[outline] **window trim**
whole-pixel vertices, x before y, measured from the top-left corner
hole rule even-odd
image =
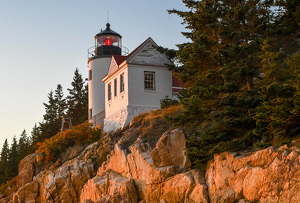
[[[124,92],[125,90],[125,86],[124,77],[124,73],[120,74],[120,93]]]
[[[108,98],[108,101],[111,101],[112,97],[112,96],[111,92],[112,94],[111,89],[111,83],[109,83],[107,87],[108,89],[107,88],[108,96],[107,94]]]
[[[115,78],[114,81],[114,97],[118,96],[117,95],[117,78]]]
[[[156,86],[155,82],[156,84],[155,77],[155,72],[153,71],[144,71],[144,90],[149,91],[156,91]],[[148,76],[146,75],[149,74]],[[151,77],[152,74],[152,79]],[[147,77],[149,78],[146,78]]]

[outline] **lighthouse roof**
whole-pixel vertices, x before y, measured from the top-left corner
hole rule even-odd
[[[110,25],[108,22],[106,25],[106,29],[97,34],[96,34],[95,38],[100,37],[98,36],[110,35],[119,36],[117,37],[122,38],[122,36],[116,32],[111,29],[110,30]]]

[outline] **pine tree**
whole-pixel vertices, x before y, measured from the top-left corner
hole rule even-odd
[[[178,75],[181,80],[186,83],[187,90],[182,92],[184,97],[181,101],[185,108],[184,114],[174,119],[180,124],[196,126],[199,131],[196,139],[191,138],[188,142],[191,150],[189,152],[194,162],[197,160],[203,163],[215,153],[230,149],[247,145],[252,145],[252,140],[251,129],[255,127],[255,122],[252,118],[256,107],[260,104],[260,98],[257,93],[257,89],[254,82],[254,78],[257,78],[262,69],[260,56],[262,51],[261,46],[265,38],[269,35],[273,25],[272,1],[254,0],[222,0],[208,0],[196,1],[183,1],[190,11],[181,11],[173,10],[169,12],[177,14],[184,19],[183,20],[190,32],[182,33],[191,41],[177,46],[180,48],[177,54],[179,62],[182,66],[178,68]]]
[[[66,99],[64,98],[63,91],[61,84],[57,84],[57,90],[56,88],[54,97],[57,107],[57,113],[56,111],[57,117],[57,121],[60,125],[60,123],[62,119],[65,115],[66,107]]]
[[[0,166],[0,183],[5,183],[8,179],[9,177],[7,165],[8,161],[9,148],[7,139],[5,139],[5,141],[3,145],[1,153]]]
[[[52,89],[48,95],[48,105],[47,103],[43,103],[43,104],[45,107],[46,114],[43,115],[45,121],[51,123],[51,122],[54,123],[56,121],[57,113],[56,114],[57,110],[57,104],[53,94],[53,93]]]
[[[8,159],[7,168],[8,166],[9,179],[11,179],[16,176],[18,175],[18,168],[19,162],[18,158],[19,156],[18,149],[18,145],[17,140],[15,135],[13,138],[13,142],[12,142],[10,151],[8,155]]]
[[[40,142],[44,141],[41,130],[41,128],[39,125],[38,127],[36,123],[35,124],[33,128],[32,128],[30,140],[30,147],[29,151],[30,153],[34,153],[34,152],[36,148],[36,144],[39,142]]]
[[[26,130],[23,130],[22,135],[21,133],[18,143],[18,147],[19,156],[18,158],[20,162],[24,157],[28,155],[30,143],[29,144],[29,140],[27,136]]]
[[[280,49],[282,50],[284,55],[291,55],[296,52],[300,49],[300,34],[299,36],[300,30],[300,1],[296,0],[279,0],[275,2],[278,7],[279,5],[278,13],[282,13],[278,17],[276,23],[276,37],[275,41],[280,44],[279,45]]]
[[[67,116],[71,117],[73,125],[76,125],[82,123],[87,120],[87,109],[88,99],[87,86],[82,78],[82,75],[80,74],[78,69],[76,68],[74,75],[73,80],[71,84],[72,85],[72,89],[68,89],[69,93],[67,97],[68,110],[67,111]]]
[[[57,112],[58,108],[57,101],[55,98],[53,91],[51,90],[49,94],[48,95],[48,103],[42,103],[44,104],[46,113],[43,115],[44,119],[44,122],[40,123],[41,130],[41,134],[42,134],[44,138],[43,139],[49,138],[58,133],[60,129],[60,126],[58,120]]]
[[[299,100],[300,90],[299,82],[300,64],[300,42],[300,35],[299,37],[300,27],[299,25],[300,21],[300,2],[291,0],[292,1],[279,1],[276,3],[282,7],[281,15],[279,15],[276,20],[277,26],[272,35],[266,39],[262,48],[263,52],[261,55],[264,75],[259,84],[261,89],[260,93],[263,101],[261,105],[257,107],[254,118],[256,121],[257,126],[253,132],[257,137],[262,139],[262,144],[268,143],[271,144],[282,144],[289,141],[290,137],[296,136],[300,133],[300,129],[298,126],[298,122],[300,118],[300,104]]]

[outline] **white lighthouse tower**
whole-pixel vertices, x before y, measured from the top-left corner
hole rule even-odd
[[[122,36],[116,32],[110,29],[110,25],[108,22],[106,25],[106,29],[95,35],[95,47],[89,48],[93,50],[89,53],[88,59],[89,75],[89,80],[88,84],[89,92],[89,118],[93,122],[94,126],[98,126],[103,120],[105,116],[105,85],[102,81],[102,78],[107,74],[111,63],[112,55],[121,55],[122,49],[121,51],[122,44],[121,40]]]

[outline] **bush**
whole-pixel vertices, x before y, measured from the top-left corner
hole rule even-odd
[[[179,101],[177,100],[172,99],[168,98],[168,96],[165,97],[167,98],[160,100],[160,108],[163,109],[167,107],[174,106],[179,104]]]
[[[101,135],[101,131],[97,129],[93,129],[89,123],[84,123],[74,127],[73,129],[65,130],[67,131],[57,133],[56,135],[50,138],[45,140],[41,143],[41,142],[37,143],[37,149],[35,153],[38,153],[43,152],[45,156],[45,164],[49,163],[59,157],[60,154],[66,151],[69,147],[73,147],[76,144],[86,144],[94,142],[98,140],[100,140],[99,139]]]

